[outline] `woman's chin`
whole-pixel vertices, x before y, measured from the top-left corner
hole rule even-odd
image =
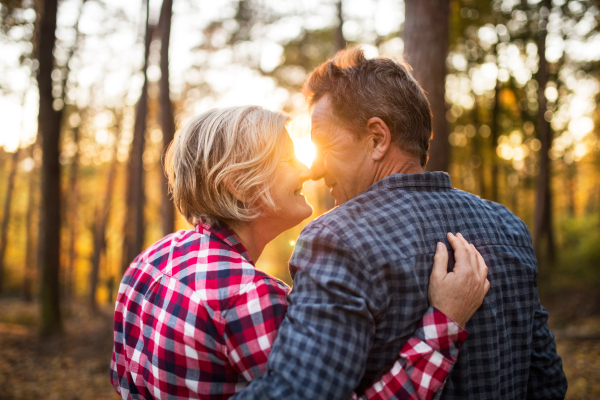
[[[307,202],[301,206],[300,205],[292,217],[291,215],[289,220],[291,225],[293,223],[293,227],[294,227],[302,222],[308,218],[311,217],[314,211],[312,206]]]
[[[312,216],[312,215],[314,211],[313,207],[307,201],[306,206],[306,208],[305,215],[302,220],[302,221]]]

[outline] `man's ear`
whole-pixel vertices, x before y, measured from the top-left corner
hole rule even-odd
[[[366,125],[367,133],[370,137],[372,141],[372,159],[375,161],[380,161],[389,150],[391,143],[391,133],[386,123],[380,117],[373,117],[368,120]]]

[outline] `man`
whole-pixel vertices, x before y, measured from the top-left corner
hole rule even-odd
[[[445,232],[460,232],[479,249],[489,268],[490,290],[482,305],[466,326],[471,335],[462,350],[441,397],[448,399],[545,399],[565,398],[567,383],[552,335],[547,326],[548,313],[540,304],[537,289],[537,266],[529,232],[525,224],[503,206],[452,188],[448,174],[424,172],[431,133],[431,112],[426,97],[403,63],[384,58],[366,60],[359,47],[339,53],[314,71],[305,86],[305,94],[312,108],[312,138],[320,152],[313,166],[314,179],[324,178],[338,207],[309,224],[299,238],[289,265],[295,284],[289,298],[289,309],[273,347],[264,377],[254,381],[234,399],[347,399],[354,387],[359,394],[391,366],[400,347],[410,336],[427,307],[427,284],[436,241],[445,241]]]

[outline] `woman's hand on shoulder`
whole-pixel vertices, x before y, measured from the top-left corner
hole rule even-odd
[[[434,260],[434,264],[429,283],[428,295],[430,304],[442,312],[461,326],[464,327],[474,313],[481,305],[490,285],[487,279],[488,269],[482,256],[473,245],[468,243],[459,232],[456,236],[448,232],[447,237],[454,251],[455,265],[452,272],[447,272],[448,260],[448,251],[444,243],[438,242]]]

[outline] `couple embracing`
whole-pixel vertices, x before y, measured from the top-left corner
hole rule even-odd
[[[564,399],[567,383],[537,290],[537,264],[527,226],[503,206],[452,188],[448,174],[425,171],[431,131],[431,113],[427,99],[406,64],[386,58],[366,59],[359,47],[342,51],[312,72],[303,91],[312,110],[311,137],[319,152],[310,170],[296,159],[292,142],[286,130],[287,115],[250,106],[211,110],[191,120],[170,146],[166,165],[175,205],[195,229],[175,232],[155,243],[132,261],[121,283],[116,304],[111,383],[123,399],[497,399]],[[323,178],[338,206],[309,224],[301,233],[289,263],[294,289],[254,267],[267,243],[310,216],[313,210],[300,191],[306,180]]]

